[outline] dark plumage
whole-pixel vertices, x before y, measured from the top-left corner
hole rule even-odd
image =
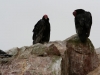
[[[0,50],[0,58],[4,58],[11,57],[13,56],[8,54],[2,50]]]
[[[82,9],[78,9],[74,11],[73,14],[75,17],[75,22],[76,32],[78,35],[81,41],[82,42],[86,42],[87,38],[89,37],[92,24],[92,17],[91,13]]]
[[[42,17],[43,18],[39,20],[34,27],[33,31],[33,35],[32,40],[33,38],[33,44],[39,43],[43,43],[42,44],[46,42],[49,42],[50,38],[50,26],[49,19],[47,15],[45,15]]]

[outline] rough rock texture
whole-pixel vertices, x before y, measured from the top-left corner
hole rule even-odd
[[[38,43],[38,44],[27,47],[29,46],[27,46],[20,48],[14,48],[8,51],[7,53],[13,55],[13,57],[12,58],[8,58],[0,59],[0,75],[61,75],[61,62],[62,58],[61,57],[61,53],[62,55],[65,49],[66,51],[65,46],[62,41],[61,43],[60,41],[58,42],[53,42],[46,44],[43,45]],[[59,47],[59,51],[58,49]]]
[[[97,48],[96,50],[97,54],[100,54],[100,48]]]
[[[99,65],[96,69],[86,75],[100,75],[100,63]],[[100,48],[99,48],[97,49],[96,50],[96,51],[98,55],[99,60],[100,62]]]
[[[62,75],[85,75],[89,73],[89,72],[93,70],[97,67],[98,67],[99,63],[98,57],[96,53],[93,45],[89,39],[88,38],[86,43],[81,43],[81,42],[78,37],[79,36],[75,35],[70,38],[64,41],[68,42],[67,43],[66,46],[67,48],[63,57],[62,62]]]
[[[13,57],[9,58],[5,58],[1,59],[0,57],[0,75],[85,75],[89,72],[96,68],[97,67],[99,62],[98,63],[98,58],[96,54],[93,46],[90,40],[88,38],[87,44],[84,44],[80,43],[79,39],[78,39],[77,35],[75,35],[63,41],[56,41],[47,43],[43,45],[44,44],[38,44],[40,43],[30,46],[26,46],[19,48],[15,47],[17,48],[10,49],[7,53],[13,55]]]
[[[91,72],[86,75],[100,75],[100,66],[99,64],[98,68],[97,68]]]

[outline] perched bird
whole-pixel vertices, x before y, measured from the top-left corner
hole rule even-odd
[[[81,41],[82,42],[86,42],[87,38],[89,37],[92,24],[92,16],[90,12],[88,11],[86,11],[82,9],[76,9],[73,13],[73,14],[75,18],[75,24],[76,32],[78,35]]]
[[[47,15],[45,15],[42,17],[43,18],[39,20],[34,27],[33,32],[32,40],[33,38],[33,44],[40,43],[44,44],[45,42],[49,42],[50,38],[50,26],[49,19]]]
[[[13,56],[8,54],[2,50],[0,50],[0,58],[6,58],[11,57]]]

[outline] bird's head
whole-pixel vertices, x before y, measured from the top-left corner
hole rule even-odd
[[[76,9],[73,13],[74,16],[81,14],[82,14],[86,11],[85,10],[81,9]]]
[[[43,17],[43,19],[47,20],[48,18],[49,17],[45,14]]]

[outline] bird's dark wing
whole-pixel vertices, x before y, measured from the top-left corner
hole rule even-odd
[[[90,12],[86,12],[86,14],[89,20],[90,25],[92,25],[92,16]]]
[[[43,20],[39,20],[35,26],[34,27],[33,31],[34,35],[33,33],[33,39],[35,43],[39,43],[41,40],[43,36],[44,28],[45,30],[44,21]]]
[[[47,41],[51,40],[50,39],[50,34],[51,28],[50,30],[51,26],[50,28],[50,23],[48,23],[48,37]]]
[[[43,21],[41,20],[39,20],[35,25],[33,31],[34,32],[36,32],[38,29],[38,32],[41,28],[41,25]]]
[[[2,50],[0,50],[0,54],[5,54],[7,53]]]
[[[75,17],[75,22],[76,32],[77,34],[81,34],[86,33],[87,36],[89,36],[92,23],[92,17],[90,12],[86,12],[86,13],[78,15]]]
[[[89,37],[90,33],[90,31],[92,23],[92,17],[90,12],[85,12],[87,13],[77,15],[75,18],[75,22],[76,32],[80,37],[84,37],[85,38]]]
[[[13,56],[8,54],[2,50],[0,50],[0,58],[5,58]]]
[[[86,12],[85,15],[86,13],[86,26],[85,24],[86,27],[87,32],[86,30],[87,33],[87,37],[89,37],[92,24],[92,16],[90,12]]]
[[[83,29],[84,23],[85,22],[84,19],[83,15],[77,15],[75,18],[75,24],[76,32],[77,34],[81,34]]]
[[[46,24],[46,28],[44,34],[45,37],[44,38],[45,42],[49,42],[50,38],[50,23],[48,21]]]

